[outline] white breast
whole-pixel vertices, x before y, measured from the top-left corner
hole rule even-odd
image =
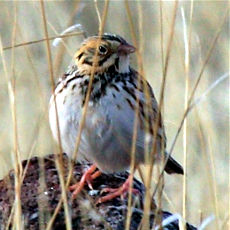
[[[135,111],[127,100],[128,99],[135,105],[135,100],[123,89],[121,84],[117,83],[118,90],[113,87],[109,87],[106,91],[105,95],[100,98],[96,103],[90,102],[88,106],[84,128],[81,135],[81,139],[78,153],[79,159],[85,158],[98,166],[102,171],[111,172],[123,171],[129,167],[135,116]],[[62,146],[64,151],[70,156],[72,156],[75,150],[76,140],[79,130],[79,125],[82,118],[82,98],[81,89],[78,88],[79,82],[83,79],[76,79],[70,82],[64,89],[58,88],[59,92],[56,97],[57,106]],[[139,121],[138,125],[135,157],[138,164],[144,161],[144,150],[146,139],[149,145],[153,144],[149,133],[145,133],[143,126]],[[57,130],[53,97],[51,98],[49,116],[51,129],[55,139],[58,140],[57,135]],[[160,146],[158,146],[158,152],[160,152]]]
[[[59,127],[62,147],[64,152],[71,156],[73,155],[76,144],[76,138],[78,134],[80,121],[82,116],[82,105],[81,107],[82,100],[82,96],[78,87],[77,86],[82,79],[77,79],[68,83],[68,87],[64,87],[64,82],[57,87],[55,92],[60,92],[56,94],[56,101],[58,116]],[[50,101],[49,118],[50,125],[52,133],[57,143],[58,141],[58,132],[56,118],[56,114],[54,100],[54,96],[52,96]],[[84,145],[81,144],[78,155],[81,160],[84,150],[84,146],[88,143],[82,139],[82,144],[84,141]]]

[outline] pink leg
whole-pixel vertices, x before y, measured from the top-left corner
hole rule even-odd
[[[101,172],[99,171],[94,172],[97,168],[97,167],[94,163],[82,176],[80,182],[77,183],[69,187],[70,190],[73,191],[72,196],[74,198],[81,192],[85,185],[87,183],[90,189],[91,188],[92,190],[92,182],[93,180],[101,175]]]
[[[109,194],[98,199],[97,203],[101,203],[106,202],[120,196],[126,195],[129,191],[131,184],[131,175],[129,175],[129,176],[122,186],[118,188],[106,188],[102,190],[102,194],[104,192],[108,192]],[[137,194],[139,194],[139,191],[136,189],[132,188],[132,193]]]

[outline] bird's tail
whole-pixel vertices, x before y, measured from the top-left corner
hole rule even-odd
[[[184,173],[183,167],[176,161],[171,157],[169,157],[169,158],[166,165],[165,170],[168,174],[174,174],[172,173],[181,174],[183,175]]]

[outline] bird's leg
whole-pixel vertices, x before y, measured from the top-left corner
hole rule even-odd
[[[124,196],[125,195],[129,192],[130,186],[132,186],[131,181],[132,183],[132,177],[134,176],[130,175],[129,176],[125,182],[124,181],[123,185],[118,188],[106,188],[102,190],[102,193],[106,192],[106,193],[108,192],[109,194],[98,199],[97,203],[101,203],[106,202],[120,196]],[[132,188],[131,192],[135,194],[139,194],[139,191],[136,189]]]
[[[90,189],[93,189],[92,185],[92,181],[101,175],[101,172],[99,171],[94,172],[97,168],[97,167],[94,163],[82,176],[80,182],[77,183],[69,187],[70,190],[73,191],[72,196],[74,198],[81,192],[85,185],[86,183]]]

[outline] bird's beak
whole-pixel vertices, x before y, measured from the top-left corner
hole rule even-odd
[[[127,43],[128,44],[121,44],[118,48],[118,54],[121,55],[127,55],[131,53],[134,53],[136,50],[137,49],[133,46]]]

